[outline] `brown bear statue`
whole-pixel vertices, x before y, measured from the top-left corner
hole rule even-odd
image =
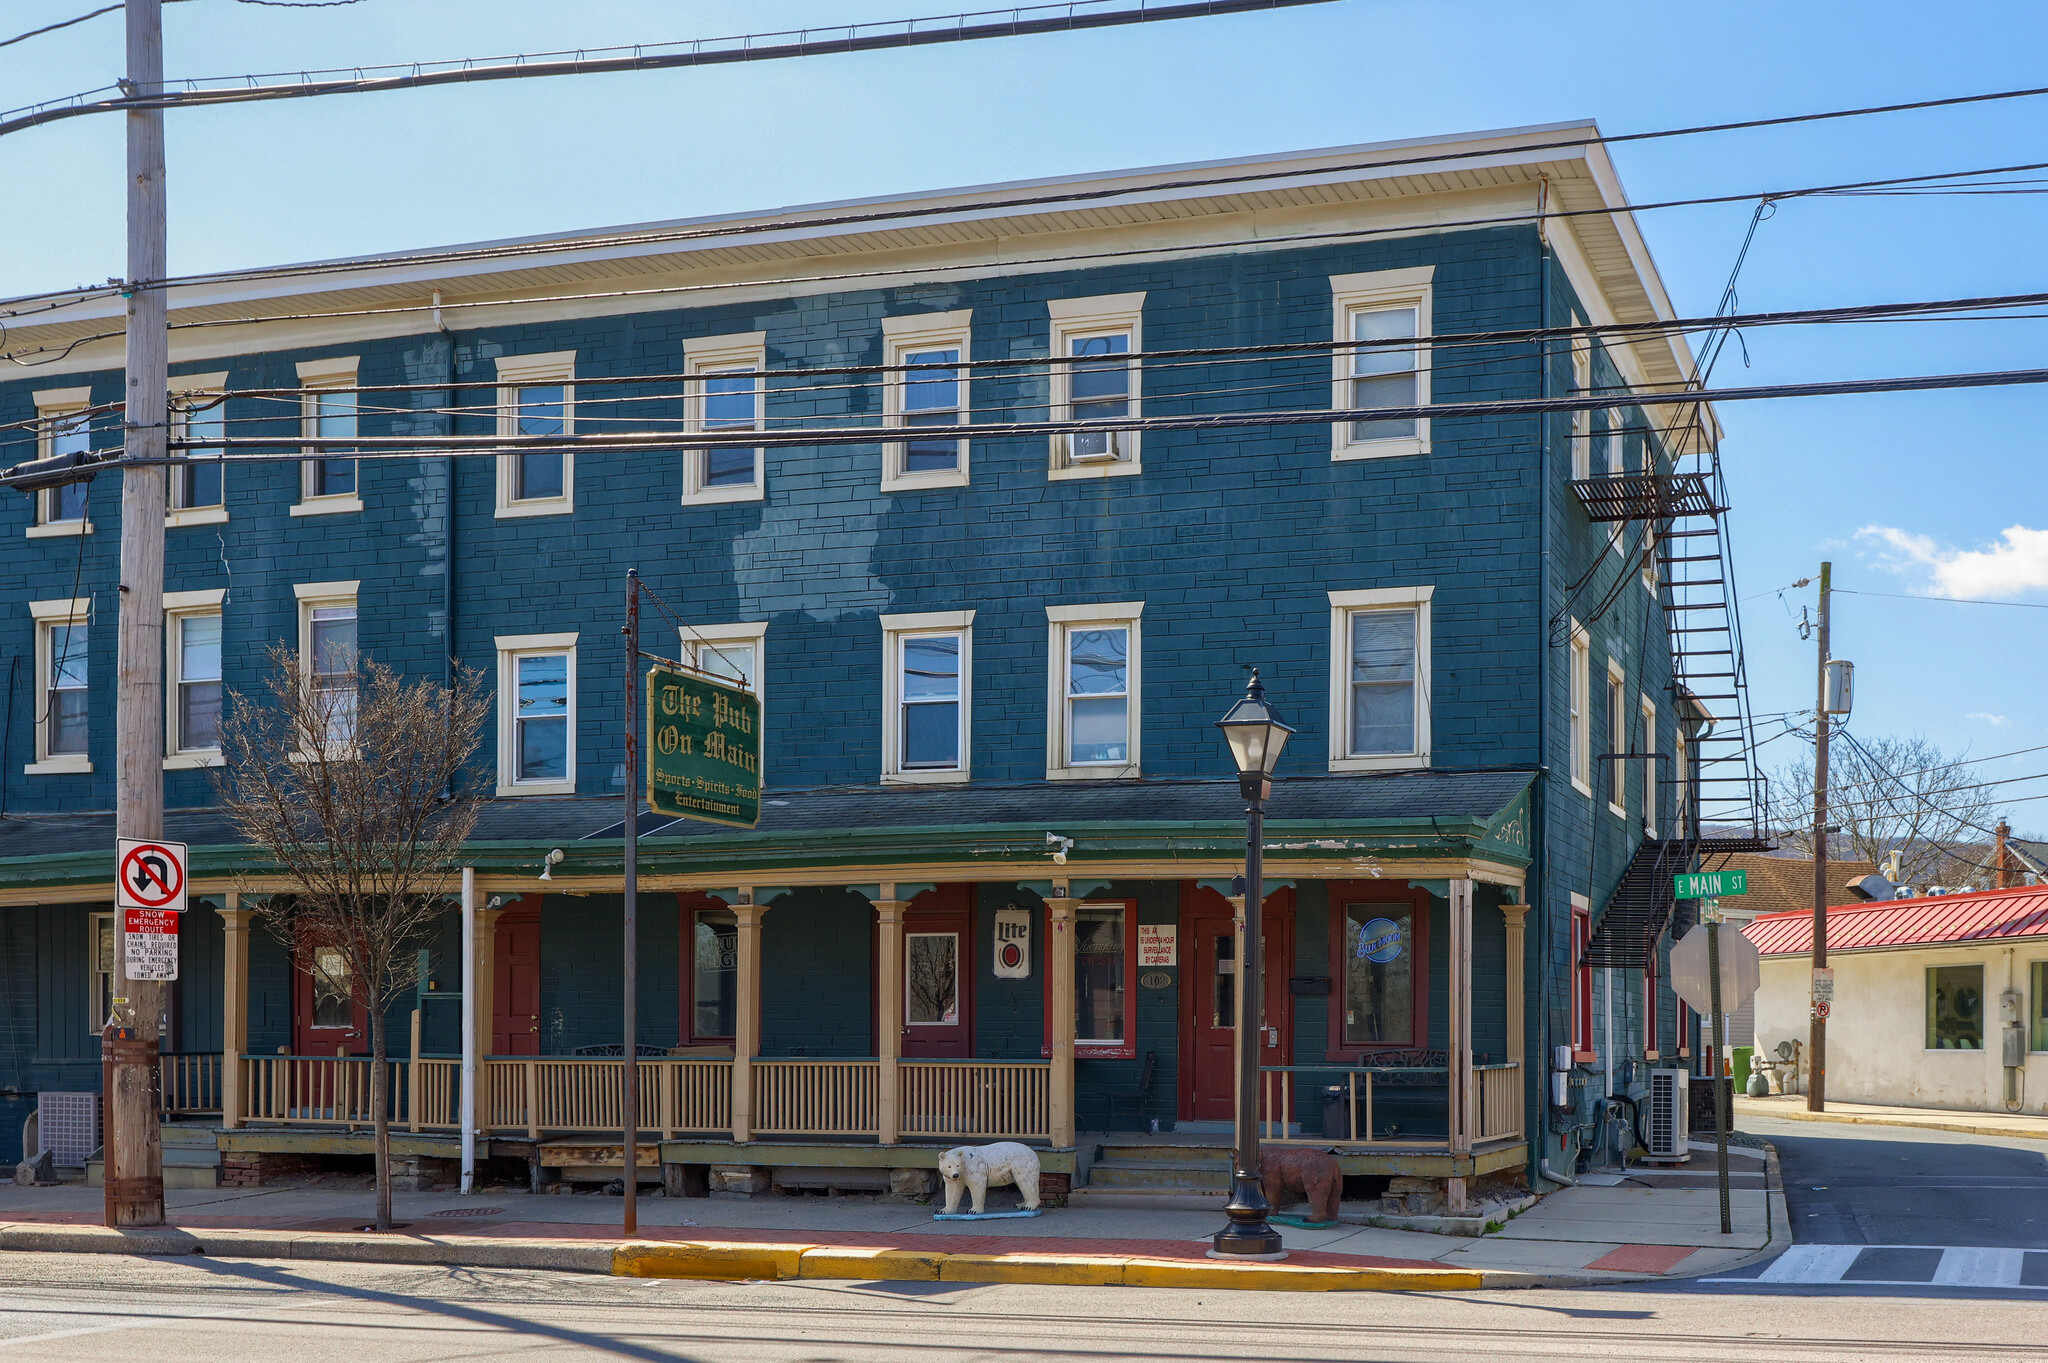
[[[1326,1151],[1294,1147],[1268,1147],[1262,1151],[1262,1191],[1270,1208],[1278,1212],[1299,1197],[1309,1204],[1309,1221],[1324,1223],[1336,1222],[1342,1187],[1342,1177],[1336,1158]]]

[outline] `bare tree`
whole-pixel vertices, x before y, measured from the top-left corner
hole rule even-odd
[[[1829,822],[1838,831],[1829,838],[1830,857],[1882,863],[1894,849],[1900,853],[1900,882],[1917,886],[1969,881],[1989,858],[1981,846],[1995,806],[1977,771],[1961,755],[1953,756],[1919,736],[1839,739],[1830,746]],[[1812,856],[1813,765],[1808,758],[1781,769],[1772,779],[1772,821],[1780,844]]]
[[[261,695],[231,694],[220,732],[224,763],[215,783],[221,804],[247,843],[266,852],[291,893],[265,899],[257,917],[289,947],[296,967],[314,974],[317,993],[368,1014],[371,1044],[371,1114],[375,1132],[376,1226],[391,1229],[390,1086],[386,1010],[415,986],[416,957],[451,904],[448,890],[483,793],[469,766],[478,749],[490,705],[475,670],[457,667],[449,687],[424,679],[407,680],[382,664],[356,655],[352,641],[320,641],[307,668],[289,647],[273,646]]]

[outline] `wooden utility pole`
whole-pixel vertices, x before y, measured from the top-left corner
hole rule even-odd
[[[1823,562],[1820,573],[1817,639],[1816,748],[1814,774],[1813,851],[1814,877],[1813,942],[1812,966],[1815,973],[1827,967],[1828,838],[1827,809],[1830,716],[1828,708],[1827,667],[1830,656],[1831,563]],[[1826,1019],[1810,1001],[1809,1072],[1807,1110],[1818,1112],[1825,1110]]]
[[[123,465],[120,535],[116,716],[116,834],[120,838],[159,839],[163,833],[163,554],[166,506],[166,470],[160,462]],[[162,460],[167,454],[167,242],[163,113],[158,108],[127,111],[127,296],[123,453],[125,459]],[[165,987],[161,982],[127,980],[124,923],[117,968],[120,985],[105,1031],[104,1166],[105,1222],[111,1226],[162,1225],[164,1218],[161,1143],[157,1114],[157,1058]],[[125,7],[127,94],[155,93],[162,84],[161,0],[130,0]]]

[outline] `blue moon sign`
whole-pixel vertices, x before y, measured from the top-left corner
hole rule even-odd
[[[1399,957],[1403,949],[1403,935],[1401,926],[1392,920],[1377,918],[1366,923],[1359,930],[1356,952],[1359,957],[1380,964],[1390,963]]]

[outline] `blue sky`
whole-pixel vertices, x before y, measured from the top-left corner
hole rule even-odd
[[[181,273],[945,186],[1583,118],[1616,133],[2043,84],[2048,8],[2038,5],[1509,3],[1346,0],[1279,13],[796,62],[478,86],[176,113],[169,120],[172,263]],[[2048,664],[2048,611],[1957,603],[1958,596],[2048,604],[2048,510],[2033,492],[2048,389],[2016,389],[1731,404],[1721,408],[1754,697],[1760,713],[1812,705],[1812,652],[1793,626],[1812,589],[1775,594],[1831,556],[1838,587],[1926,598],[1838,596],[1835,652],[1858,662],[1857,732],[1920,734],[1981,757],[2048,742],[2048,690],[2025,680]],[[602,46],[948,12],[943,0],[384,0],[299,12],[214,0],[167,6],[167,73],[211,75]],[[1760,230],[1739,286],[1745,311],[2041,290],[2048,196],[1826,197],[1784,203]],[[1614,156],[1637,202],[2048,160],[2048,98],[1620,147]],[[90,117],[0,139],[0,181],[15,188],[0,218],[0,295],[93,282],[122,272],[122,131],[117,119]],[[1740,384],[2040,365],[2048,320],[1787,329],[1752,334],[1724,356],[1716,381]],[[1641,224],[1681,312],[1712,311],[1750,213],[1733,205],[1644,213]],[[107,84],[121,70],[121,21],[114,14],[0,51],[0,102],[11,106]],[[91,0],[4,0],[0,37],[95,7]],[[2048,828],[2048,782],[2003,787],[2017,827]],[[2048,752],[1988,763],[1987,777],[2048,772]],[[1800,741],[1788,737],[1763,750],[1773,765]]]

